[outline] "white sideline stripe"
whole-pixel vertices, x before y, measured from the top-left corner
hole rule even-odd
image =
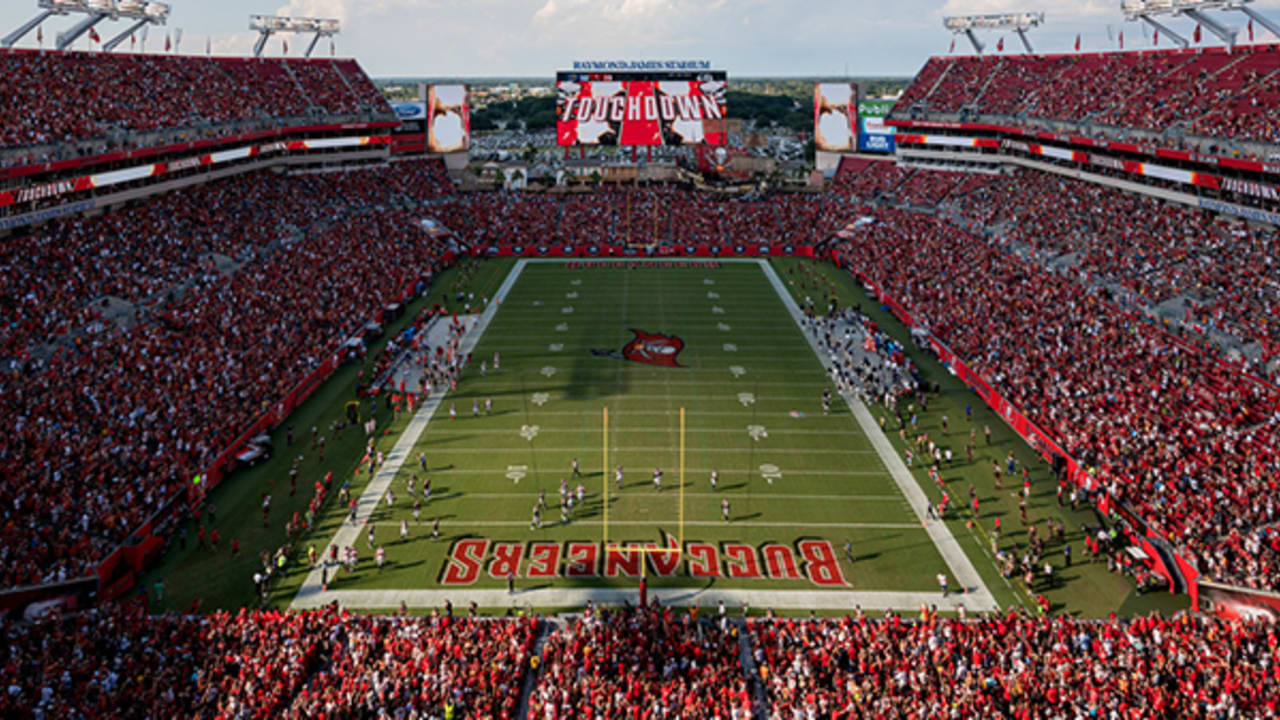
[[[429,421],[446,394],[444,386],[433,392],[412,418],[387,457],[383,465],[358,499],[355,525],[344,521],[321,556],[329,558],[329,549],[334,546],[347,546],[356,544],[361,527],[367,522],[426,428]],[[494,299],[463,338],[458,351],[464,355],[471,352],[500,307],[503,299],[521,274],[525,261],[520,259],[515,265],[504,282],[495,294]],[[292,608],[304,607],[299,603],[321,591],[321,568],[317,567],[308,574],[291,604]]]
[[[751,495],[749,499],[767,498],[771,501],[776,500],[787,500],[858,501],[900,501],[905,503],[905,499],[899,495],[866,495],[854,494],[840,495],[818,494],[792,494],[791,493],[758,493]],[[517,493],[479,493],[463,492],[456,496],[451,493],[444,495],[437,495],[432,504],[445,501],[469,498],[534,498],[531,492]],[[685,492],[683,497],[743,497],[732,489],[720,492],[698,493]],[[634,493],[619,493],[611,491],[610,498],[650,498],[652,491],[642,495]],[[591,493],[585,496],[589,499],[602,497],[601,493]],[[641,483],[633,481],[631,485],[636,488],[642,484],[651,487],[651,483]],[[504,471],[496,471],[489,474],[499,474]]]
[[[922,530],[921,526],[914,523],[806,522],[795,522],[747,521],[737,522],[720,520],[716,521],[692,521],[686,519],[683,525],[687,527],[744,527],[777,528],[793,527],[835,529],[909,529]],[[452,521],[442,524],[442,528],[451,532],[458,528],[479,527],[523,527],[528,528],[530,524],[528,520],[515,520],[513,521]],[[543,530],[568,526],[583,527],[603,527],[602,520],[570,520],[567,524],[549,520],[543,523]],[[610,519],[609,526],[657,527],[665,523],[660,520],[619,521]],[[378,521],[366,524],[378,527],[400,527],[400,521]]]
[[[916,612],[924,605],[935,606],[941,611],[955,612],[962,606],[969,614],[997,609],[983,600],[981,595],[952,592],[947,597],[938,592],[827,590],[737,590],[707,587],[704,580],[699,587],[675,588],[650,588],[647,595],[664,605],[680,607],[717,607],[722,600],[728,608],[739,608],[744,602],[754,608],[836,610],[851,612],[856,605],[865,610]],[[458,608],[473,602],[484,608],[528,607],[539,608],[580,608],[589,603],[606,606],[637,602],[637,588],[577,587],[543,587],[525,590],[519,589],[519,584],[548,582],[541,580],[519,580],[515,594],[508,594],[505,589],[472,589],[461,587],[433,590],[338,590],[298,597],[294,609],[317,608],[334,601],[343,607],[357,609],[399,608],[401,603],[414,608],[442,607],[448,600]],[[858,569],[855,563],[852,571],[855,581]],[[636,579],[628,579],[633,586]]]
[[[820,454],[827,455],[874,455],[878,452],[872,449],[866,450],[846,450],[790,448],[776,448],[762,445],[756,449],[757,454],[766,455],[782,453]],[[500,453],[516,451],[514,447],[508,446],[499,448],[493,447],[460,448],[438,447],[429,448],[432,457],[442,453]],[[676,453],[679,449],[667,446],[639,447],[632,446],[624,449],[629,452],[665,452]],[[531,442],[531,450],[542,452],[584,453],[584,447],[571,447],[561,448],[533,446]],[[749,451],[742,448],[701,448],[696,452],[745,454]],[[518,436],[518,430],[509,431],[512,436]]]
[[[907,499],[912,511],[921,522],[949,568],[957,585],[972,589],[977,601],[985,605],[984,610],[998,610],[998,605],[972,563],[942,520],[926,519],[924,509],[930,502],[914,476],[907,468],[902,459],[895,451],[864,404],[854,395],[842,394],[863,432],[872,442],[894,481]],[[799,328],[803,328],[801,311],[768,262],[759,260],[760,266]],[[824,355],[812,336],[801,329],[802,334],[821,363]]]

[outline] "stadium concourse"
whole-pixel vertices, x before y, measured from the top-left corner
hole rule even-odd
[[[10,589],[83,577],[166,501],[373,315],[463,249],[555,242],[576,246],[622,237],[668,244],[813,243],[901,306],[1089,470],[1094,496],[1125,505],[1210,579],[1254,589],[1280,591],[1280,459],[1275,228],[1251,225],[1031,169],[997,177],[847,159],[825,193],[727,200],[675,187],[611,190],[565,198],[505,193],[457,193],[439,161],[420,159],[318,173],[247,172],[93,217],[74,217],[19,231],[0,240],[0,293],[5,309],[0,406],[12,427],[0,443],[0,587]],[[1280,713],[1280,638],[1272,625],[1194,616],[1097,620],[1020,616],[872,618],[744,620],[660,607],[589,610],[579,618],[478,620],[447,611],[423,618],[359,616],[331,607],[295,613],[256,611],[155,617],[122,602],[28,624],[6,620],[0,715],[18,718],[77,717],[325,718],[428,717],[575,717],[603,707],[626,717],[1273,717]],[[355,63],[4,52],[3,164],[20,165],[114,146],[116,135],[203,126],[211,137],[310,113],[325,119],[386,108]],[[903,111],[968,107],[1076,121],[1096,110],[1120,127],[1157,128],[1179,116],[1210,137],[1276,141],[1276,48],[1263,46],[1228,56],[1217,52],[931,60],[904,97]],[[1138,318],[1142,308],[1184,298],[1186,322],[1171,330]],[[73,117],[40,89],[101,93]],[[1258,346],[1243,360],[1227,357],[1197,326]],[[452,232],[440,238],[418,224],[424,206]],[[129,304],[132,317],[107,323],[107,296]]]

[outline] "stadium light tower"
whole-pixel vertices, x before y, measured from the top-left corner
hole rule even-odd
[[[38,0],[37,6],[42,10],[36,17],[20,26],[0,41],[0,45],[10,48],[29,32],[51,16],[65,16],[77,13],[86,16],[70,29],[57,35],[56,46],[57,50],[64,50],[105,18],[113,20],[124,18],[136,21],[131,27],[103,46],[104,51],[109,51],[137,29],[147,24],[165,24],[171,7],[166,3],[142,0]]]
[[[272,34],[281,32],[302,33],[315,33],[304,55],[309,58],[321,37],[332,37],[340,32],[340,21],[336,19],[316,18],[300,18],[275,16],[251,15],[249,29],[259,31],[259,37],[254,46],[254,57],[260,57],[267,41]]]
[[[1280,27],[1247,5],[1254,0],[1122,0],[1121,7],[1128,21],[1141,20],[1172,37],[1178,44],[1185,48],[1189,46],[1189,42],[1155,20],[1151,16],[1166,15],[1173,16],[1184,15],[1192,19],[1221,39],[1230,47],[1235,45],[1239,29],[1226,26],[1204,13],[1209,10],[1239,11],[1258,23],[1274,34],[1280,35]]]
[[[954,34],[963,34],[967,36],[977,54],[981,55],[984,47],[975,34],[974,29],[1011,29],[1019,36],[1027,53],[1034,52],[1026,34],[1027,30],[1043,24],[1045,17],[1044,12],[1024,12],[961,16],[944,17],[944,26]]]
[[[1189,41],[1159,21],[1155,20],[1152,16],[1165,14],[1173,15],[1173,0],[1122,0],[1121,7],[1127,21],[1141,20],[1149,25],[1157,31],[1163,33],[1184,49],[1190,46]]]
[[[142,2],[138,0],[117,0],[117,16],[134,20],[133,24],[103,45],[103,50],[108,53],[138,30],[147,25],[165,25],[170,12],[170,5],[162,2]]]

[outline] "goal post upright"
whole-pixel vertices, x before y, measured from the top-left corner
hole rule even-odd
[[[685,497],[685,408],[679,408],[679,430],[678,479],[679,485],[677,542],[675,547],[664,547],[624,546],[611,547],[609,540],[609,442],[608,438],[609,422],[608,407],[602,407],[602,497],[603,501],[602,518],[602,541],[601,552],[606,555],[611,552],[634,554],[641,556],[639,586],[642,605],[647,600],[647,564],[649,555],[673,553],[679,558],[683,552],[684,507]]]
[[[680,429],[679,436],[679,484],[680,482],[678,537],[677,547],[683,548],[683,533],[685,505],[684,501],[685,485],[685,407],[680,407],[679,414]]]
[[[609,466],[608,455],[608,427],[609,423],[608,410],[607,406],[602,408],[603,423],[602,428],[602,473],[603,505],[602,552],[608,552],[608,538],[609,488],[608,473]]]

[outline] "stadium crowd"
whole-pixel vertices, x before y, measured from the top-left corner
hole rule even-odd
[[[938,218],[886,208],[866,209],[878,222],[853,229],[850,240],[838,246],[846,261],[866,274],[1047,433],[1073,457],[1095,470],[1095,482],[1196,558],[1219,579],[1266,588],[1280,587],[1280,567],[1269,543],[1248,543],[1251,560],[1231,566],[1216,557],[1225,553],[1220,538],[1260,532],[1267,536],[1279,517],[1273,496],[1280,459],[1278,440],[1280,389],[1248,379],[1210,354],[1195,350],[1155,325],[1135,320],[1102,302],[1079,283],[1018,258]]]
[[[8,645],[0,652],[0,715],[17,720],[64,718],[193,718],[371,720],[378,718],[513,718],[537,630],[536,619],[490,620],[434,614],[430,617],[364,616],[333,608],[295,613],[264,611],[215,612],[207,615],[149,616],[136,604],[128,606],[107,605],[86,612],[27,624],[8,622],[3,625]]]
[[[379,206],[391,200],[386,184],[411,197],[425,200],[451,191],[438,162],[405,161],[383,167],[350,169],[338,172],[281,176],[268,171],[245,174],[233,180],[193,186],[179,193],[164,194],[109,214],[56,220],[29,233],[19,232],[0,240],[0,302],[10,309],[9,324],[0,329],[0,356],[24,358],[30,345],[48,342],[101,316],[97,302],[109,296],[135,304],[154,305],[158,294],[210,273],[213,253],[235,261],[320,220],[334,217],[350,207]],[[140,236],[148,242],[130,242]]]
[[[548,633],[540,657],[533,654],[541,622],[535,618],[482,619],[436,611],[425,617],[358,615],[332,607],[307,612],[247,611],[149,617],[136,605],[104,606],[82,613],[2,626],[8,642],[0,652],[0,715],[17,720],[87,717],[262,718],[346,720],[468,718],[676,717],[689,718],[1012,718],[1213,718],[1270,717],[1280,713],[1280,636],[1273,624],[1213,620],[1186,614],[1103,620],[1029,617],[1013,613],[974,619],[943,618],[927,607],[918,619],[864,617],[860,611],[843,619],[789,618],[738,620],[658,607],[593,610]],[[518,715],[524,677],[534,677],[525,716]]]
[[[331,114],[350,114],[366,109],[387,115],[391,109],[354,60],[259,59],[143,54],[120,54],[0,50],[0,76],[5,78],[0,114],[0,149],[69,142],[107,137],[114,130],[141,131],[234,123],[243,120],[306,116],[312,104]],[[76,111],[68,111],[68,99],[74,99]]]
[[[1075,257],[1069,272],[1084,281],[1095,280],[1124,285],[1152,305],[1182,296],[1189,302],[1183,320],[1207,330],[1225,332],[1260,345],[1261,352],[1249,370],[1263,376],[1270,360],[1280,354],[1280,284],[1275,279],[1275,269],[1280,260],[1280,233],[1204,213],[1195,209],[1070,178],[1022,170],[968,196],[958,212],[984,225],[1006,225],[1003,236],[1055,256]]]
[[[529,720],[592,717],[661,718],[752,718],[753,701],[749,682],[738,661],[739,649],[738,628],[725,619],[714,622],[699,621],[694,614],[653,605],[596,611],[589,607],[586,613],[551,633],[543,644],[541,670],[529,701]]]
[[[928,610],[918,622],[895,616],[874,620],[859,616],[836,620],[797,620],[755,621],[748,624],[755,662],[772,708],[770,718],[1004,718],[1201,718],[1268,717],[1280,711],[1280,677],[1274,672],[1280,657],[1280,640],[1271,624],[1231,625],[1184,615],[1171,619],[1145,617],[1109,622],[1011,615],[973,620],[946,619]]]
[[[830,198],[824,195],[781,195],[724,201],[670,186],[641,189],[601,190],[594,193],[562,196],[519,193],[469,194],[450,199],[436,208],[443,222],[469,243],[491,243],[509,246],[621,244],[729,245],[762,242],[815,242],[830,235],[838,225],[839,214],[831,214]]]
[[[1210,137],[1280,142],[1280,114],[1276,110],[1280,96],[1280,45],[1241,45],[1230,50],[1220,47],[1134,52],[1091,53],[1071,55],[1007,55],[931,57],[897,105],[895,114],[902,115],[916,106],[933,112],[954,113],[963,109],[990,115],[1011,115],[1089,123],[1159,132],[1176,122],[1187,122],[1192,133]]]
[[[14,353],[0,382],[0,406],[13,420],[13,428],[0,443],[0,539],[0,587],[10,587],[82,576],[196,473],[361,326],[437,266],[445,251],[445,242],[424,232],[416,214],[403,210],[364,211],[373,198],[390,199],[377,169],[323,175],[265,176],[168,197],[125,214],[71,223],[86,244],[61,247],[55,230],[43,236],[53,257],[48,263],[15,239],[6,244],[15,279],[32,274],[14,295],[33,310],[19,332],[6,333],[4,347]],[[25,343],[48,338],[66,319],[76,317],[89,297],[113,287],[147,292],[180,278],[190,283],[186,293],[159,307],[132,329],[94,336],[41,357],[21,357]],[[299,241],[267,246],[253,232],[279,218],[281,205],[300,204],[296,221],[325,218],[328,226]],[[228,278],[197,256],[203,252],[231,251],[250,246],[258,252]],[[420,163],[397,165],[395,172],[418,192],[437,192],[438,171]],[[137,232],[137,226],[157,231],[157,244],[117,242],[115,232]],[[38,294],[75,280],[54,297],[57,303],[45,308]]]

